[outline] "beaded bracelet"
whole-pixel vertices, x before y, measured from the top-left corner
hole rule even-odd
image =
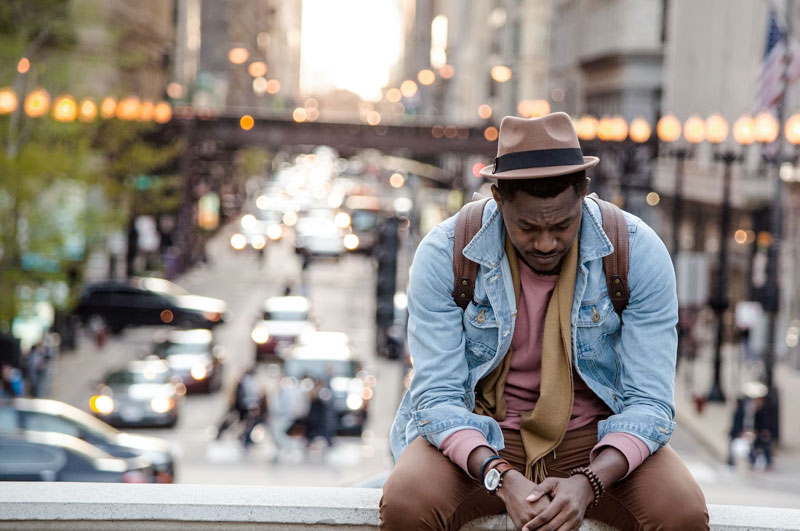
[[[605,491],[605,487],[600,479],[594,471],[587,467],[578,467],[569,472],[569,476],[571,477],[578,474],[585,476],[589,482],[594,492],[594,499],[589,506],[591,508],[595,508],[598,504]]]

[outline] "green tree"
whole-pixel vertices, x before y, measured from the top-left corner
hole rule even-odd
[[[178,144],[163,146],[147,139],[155,124],[99,119],[91,123],[78,122],[60,123],[47,116],[32,119],[22,110],[22,100],[27,92],[39,85],[55,93],[69,90],[71,80],[81,77],[75,70],[80,62],[69,60],[76,51],[75,25],[71,15],[75,10],[74,0],[4,0],[0,5],[0,86],[12,86],[21,101],[14,113],[0,117],[0,332],[8,332],[20,309],[19,292],[26,288],[35,289],[50,283],[67,283],[69,294],[65,306],[73,299],[91,249],[106,245],[109,230],[123,228],[137,209],[145,213],[175,206],[154,196],[145,197],[130,185],[130,176],[150,173],[167,166],[181,148]],[[138,63],[129,59],[138,53],[127,43],[123,51],[111,61],[114,68],[136,68]],[[16,67],[21,57],[30,59],[29,72],[19,73]],[[123,32],[110,29],[110,34],[120,39]],[[126,87],[119,86],[118,90],[127,95]],[[154,191],[164,188],[160,180]]]

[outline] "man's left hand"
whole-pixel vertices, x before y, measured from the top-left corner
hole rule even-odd
[[[523,527],[523,531],[565,531],[578,530],[583,520],[586,509],[594,499],[594,492],[588,480],[582,475],[576,475],[568,478],[548,478],[534,488],[533,493],[527,497],[527,501],[532,502],[546,494],[550,495],[551,501],[546,509]]]

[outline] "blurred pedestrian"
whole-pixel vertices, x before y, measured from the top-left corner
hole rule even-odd
[[[749,458],[751,468],[755,468],[760,465],[763,465],[764,469],[768,471],[772,469],[773,453],[773,439],[769,421],[769,412],[765,397],[758,397],[753,400],[753,431],[754,435]]]
[[[328,447],[332,446],[334,442],[335,430],[335,412],[333,408],[333,397],[331,389],[327,386],[323,380],[316,380],[310,393],[309,410],[305,420],[305,434],[307,446],[311,446],[317,439],[322,439]]]
[[[51,360],[51,347],[42,340],[33,346],[27,355],[25,361],[26,369],[28,377],[28,388],[29,392],[32,397],[42,397],[47,395],[49,368]]]
[[[20,397],[25,395],[25,385],[23,376],[21,370],[9,364],[2,364],[0,367],[0,397]]]
[[[251,367],[244,371],[235,388],[229,407],[218,428],[216,437],[217,441],[222,437],[223,433],[234,424],[239,423],[242,429],[242,443],[248,448],[253,442],[251,438],[253,428],[256,426],[260,408],[261,395],[259,391],[255,376],[255,369]]]

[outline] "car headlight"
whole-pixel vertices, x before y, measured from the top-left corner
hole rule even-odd
[[[269,339],[269,334],[266,329],[261,327],[256,327],[251,333],[251,337],[256,344],[262,344],[266,343]]]
[[[359,239],[357,235],[351,233],[344,236],[343,240],[343,244],[345,248],[351,251],[357,249],[360,243]]]
[[[353,410],[357,410],[362,407],[364,402],[361,396],[357,394],[349,394],[346,400],[346,404],[349,409]]]
[[[230,242],[231,246],[236,250],[243,250],[247,245],[247,240],[245,236],[240,233],[236,233],[231,237]]]
[[[158,396],[151,399],[150,406],[153,411],[157,413],[165,413],[171,410],[175,406],[174,401],[170,397],[164,396]]]
[[[190,373],[193,379],[198,380],[202,380],[206,378],[207,374],[207,368],[203,365],[196,365],[191,368]]]
[[[114,410],[114,400],[110,397],[106,395],[94,395],[90,400],[90,407],[93,412],[98,414],[107,415],[111,414]]]

